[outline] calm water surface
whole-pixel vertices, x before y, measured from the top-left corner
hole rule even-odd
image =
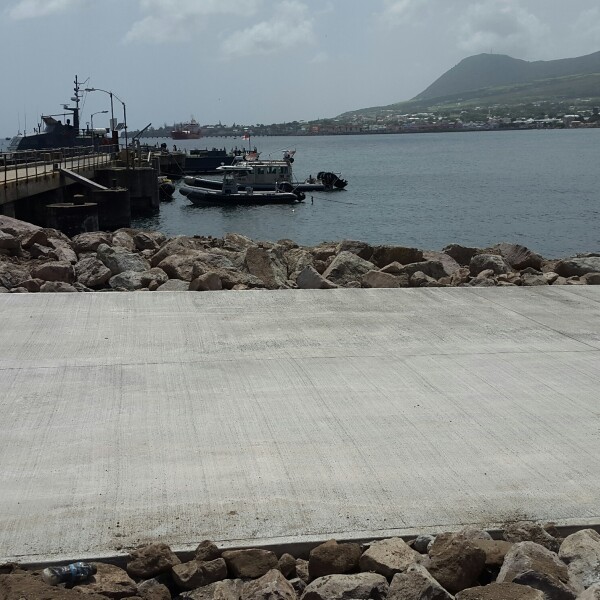
[[[357,239],[376,244],[401,244],[427,249],[440,249],[451,242],[483,247],[502,241],[521,243],[550,258],[600,250],[599,129],[575,130],[313,137],[259,137],[251,139],[264,157],[281,158],[281,149],[297,149],[294,174],[298,180],[322,170],[338,171],[350,182],[346,191],[331,193],[313,193],[314,200],[292,206],[234,207],[196,207],[177,192],[172,203],[162,203],[159,215],[134,221],[134,226],[161,230],[167,234],[210,235],[220,237],[227,232],[237,232],[259,240],[292,239],[301,244],[314,244],[326,240]],[[242,146],[245,142],[230,138],[206,139],[167,143],[189,148]]]

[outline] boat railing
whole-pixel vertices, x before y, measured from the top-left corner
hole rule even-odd
[[[107,164],[107,155],[116,156],[119,147],[115,145],[103,145],[98,148],[91,146],[82,146],[57,149],[25,150],[0,153],[0,181],[6,189],[9,182],[18,184],[27,180],[48,175],[48,165],[52,165],[52,170],[57,170],[61,168],[70,169],[74,168],[81,169],[93,169]]]

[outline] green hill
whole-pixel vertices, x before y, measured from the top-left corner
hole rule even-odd
[[[515,105],[539,102],[563,103],[583,99],[594,101],[600,100],[600,51],[583,57],[547,61],[528,62],[504,55],[482,54],[466,58],[444,74],[412,100],[385,106],[373,107],[345,113],[339,117],[357,115],[373,115],[391,111],[409,112],[479,105]]]

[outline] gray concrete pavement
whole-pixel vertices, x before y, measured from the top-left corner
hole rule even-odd
[[[38,560],[115,554],[119,548],[159,538],[179,549],[209,537],[225,545],[377,536],[456,528],[468,522],[490,527],[514,518],[551,519],[563,523],[600,523],[600,287],[569,286],[557,288],[472,288],[192,293],[0,294],[0,559]]]

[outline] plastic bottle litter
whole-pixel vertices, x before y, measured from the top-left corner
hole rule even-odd
[[[56,585],[67,582],[71,583],[83,581],[96,574],[97,570],[96,566],[92,564],[83,562],[76,562],[65,566],[45,568],[42,572],[42,577],[44,581],[50,585]]]

